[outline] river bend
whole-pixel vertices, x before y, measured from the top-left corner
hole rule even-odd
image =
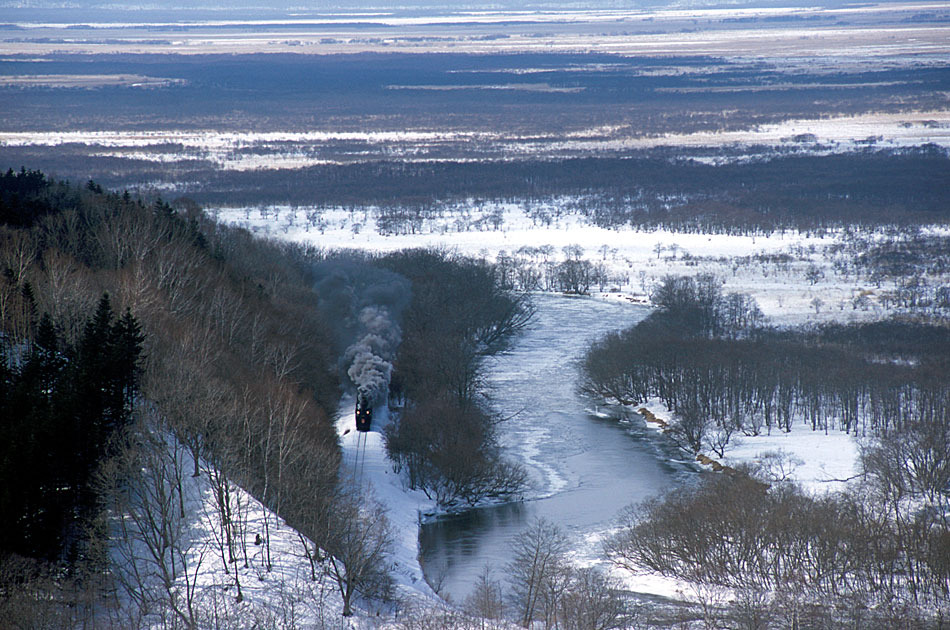
[[[569,534],[578,560],[585,563],[598,561],[602,534],[612,526],[618,511],[625,505],[648,498],[677,483],[684,473],[667,463],[658,440],[637,423],[625,424],[607,416],[591,401],[577,393],[577,362],[591,341],[641,321],[649,312],[645,307],[616,302],[542,294],[535,296],[537,312],[532,326],[516,340],[510,350],[493,359],[487,372],[496,411],[510,419],[501,428],[501,440],[508,454],[528,468],[532,483],[521,502],[475,509],[430,520],[420,530],[421,564],[429,582],[452,601],[463,601],[486,564],[491,564],[499,577],[510,557],[508,541],[538,516],[559,524]]]

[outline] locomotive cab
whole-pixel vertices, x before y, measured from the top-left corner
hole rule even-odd
[[[372,420],[372,406],[365,396],[359,394],[357,398],[355,413],[356,430],[360,432],[366,432],[370,431]]]

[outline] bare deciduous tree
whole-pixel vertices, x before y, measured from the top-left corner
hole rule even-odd
[[[341,492],[328,524],[327,549],[329,556],[326,566],[331,578],[336,582],[343,604],[343,616],[352,616],[353,597],[357,592],[368,598],[383,599],[390,597],[392,584],[388,569],[393,537],[393,533],[383,508],[371,498],[358,496],[351,491],[346,490]]]
[[[507,567],[508,580],[511,585],[511,594],[512,604],[519,623],[526,628],[530,626],[531,622],[543,615],[545,607],[558,603],[550,600],[562,592],[561,585],[568,570],[566,559],[567,540],[563,532],[554,524],[543,519],[537,519],[530,527],[514,538],[511,545],[513,559]]]
[[[188,464],[187,452],[155,415],[150,413],[148,419],[140,418],[118,453],[103,466],[99,478],[102,495],[108,498],[113,515],[113,573],[121,590],[143,619],[157,614],[160,619],[172,617],[189,629],[196,627],[199,613],[196,604],[198,583],[197,578],[203,559],[202,550],[192,548],[187,513],[184,509],[183,482]]]
[[[596,568],[588,567],[572,571],[569,584],[566,592],[559,603],[558,627],[567,630],[609,630],[626,627],[629,615],[627,604],[622,594],[621,587],[617,580],[612,579]]]
[[[504,617],[505,609],[504,595],[501,583],[494,578],[491,567],[486,565],[477,580],[474,588],[465,600],[463,608],[467,612],[481,621],[479,627],[483,630],[489,626],[485,620],[499,620]]]

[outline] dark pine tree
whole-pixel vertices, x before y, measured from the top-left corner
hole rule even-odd
[[[45,312],[39,324],[36,338],[21,367],[6,368],[6,395],[2,397],[2,414],[6,438],[0,461],[0,477],[15,483],[5,483],[0,500],[0,527],[3,546],[23,555],[53,559],[59,552],[59,535],[70,511],[66,462],[72,445],[62,431],[62,406],[58,396],[62,380],[65,362],[58,350],[58,342],[52,320]]]
[[[142,353],[145,337],[140,325],[128,308],[125,313],[116,321],[111,330],[110,348],[111,352],[110,361],[115,377],[110,398],[111,410],[120,426],[126,424],[131,416],[135,396],[140,382]]]
[[[85,521],[94,513],[97,499],[90,480],[100,462],[107,455],[115,434],[130,421],[140,376],[140,358],[145,337],[130,310],[115,321],[108,295],[103,296],[75,348],[64,348],[51,317],[44,312],[27,355],[20,366],[0,354],[0,423],[7,437],[0,445],[0,510],[0,552],[9,551],[27,556],[55,560],[75,555],[82,539]]]
[[[113,312],[108,294],[103,294],[92,317],[86,324],[70,365],[71,369],[69,382],[72,412],[70,432],[76,445],[71,478],[77,480],[84,479],[93,471],[89,468],[96,462],[107,433],[116,426],[115,419],[107,416],[110,410],[108,403],[109,385],[113,378],[112,367],[109,360]]]

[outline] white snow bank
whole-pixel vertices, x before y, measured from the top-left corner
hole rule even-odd
[[[845,485],[859,474],[859,441],[857,437],[836,429],[814,430],[803,421],[792,422],[789,433],[773,427],[771,434],[764,432],[756,436],[749,436],[738,433],[734,434],[725,449],[725,456],[720,458],[705,448],[703,454],[726,465],[734,468],[740,465],[766,465],[777,481],[783,479],[797,483],[807,490],[813,492],[825,492],[843,490]],[[671,424],[676,420],[674,415],[659,399],[653,399],[643,405],[633,405],[627,414],[633,418],[643,418],[636,410],[642,407],[648,409],[659,419]],[[647,427],[658,432],[664,431],[662,425],[644,420]],[[691,459],[690,455],[684,453],[684,460]]]
[[[405,489],[402,477],[394,472],[385,450],[382,429],[389,421],[388,410],[385,406],[374,409],[372,431],[360,433],[355,430],[355,400],[349,396],[343,398],[335,424],[340,440],[344,473],[354,483],[360,485],[385,507],[395,535],[392,572],[396,582],[396,597],[406,603],[414,603],[421,606],[432,605],[441,601],[425,580],[419,561],[419,523],[423,514],[432,513],[436,510],[435,502],[427,498],[423,492]]]

